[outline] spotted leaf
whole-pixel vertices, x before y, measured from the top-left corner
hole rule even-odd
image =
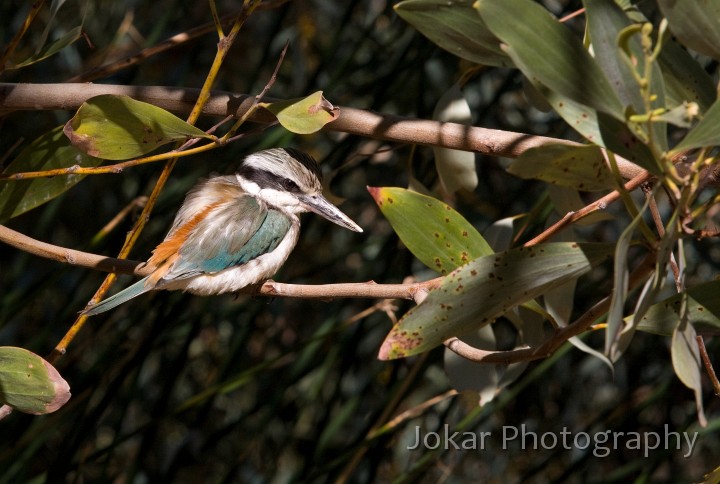
[[[367,187],[370,193],[402,241],[419,260],[432,269],[445,274],[478,257],[494,253],[492,249],[476,229],[461,215],[446,204],[435,199],[403,188],[387,187]]]
[[[459,336],[490,323],[510,309],[541,294],[546,290],[585,274],[594,266],[613,255],[613,246],[606,244],[563,243],[545,244],[527,248],[519,248],[481,257],[457,269],[446,276],[439,287],[431,292],[422,303],[409,311],[392,329],[381,346],[378,358],[385,360],[409,356],[429,350],[451,337]]]

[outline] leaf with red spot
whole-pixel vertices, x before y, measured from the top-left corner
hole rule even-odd
[[[422,303],[409,311],[391,330],[380,349],[379,358],[383,360],[399,358],[418,354],[431,349],[451,337],[460,336],[490,323],[510,309],[541,294],[550,288],[581,276],[613,254],[613,244],[583,244],[563,242],[544,244],[526,248],[519,248],[481,257],[457,269],[446,276],[439,287],[431,292]]]
[[[393,187],[368,187],[369,192],[402,241],[419,260],[432,269],[445,274],[470,261],[479,257],[492,254],[493,250],[476,229],[460,214],[441,201],[406,189]]]

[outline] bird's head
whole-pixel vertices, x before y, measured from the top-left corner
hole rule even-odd
[[[298,150],[287,148],[275,148],[257,152],[246,157],[242,163],[236,174],[238,182],[244,191],[271,206],[288,213],[314,212],[336,224],[357,232],[363,232],[360,227],[322,195],[322,174],[316,161],[310,156]]]

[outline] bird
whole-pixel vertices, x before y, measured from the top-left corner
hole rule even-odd
[[[112,309],[127,301],[147,292],[158,290],[181,290],[197,295],[206,296],[238,291],[243,288],[266,280],[275,274],[290,255],[298,240],[300,229],[299,213],[313,212],[340,226],[360,233],[363,229],[323,196],[322,173],[315,159],[302,151],[291,148],[272,148],[245,156],[235,174],[216,176],[201,180],[189,191],[166,237],[153,251],[146,263],[152,273],[116,294],[83,310],[81,314],[92,316]]]

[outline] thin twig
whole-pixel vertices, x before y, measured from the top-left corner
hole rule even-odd
[[[696,339],[701,358],[705,367],[707,375],[710,379],[716,396],[720,396],[720,382],[717,377],[712,364],[709,357],[704,341],[703,337],[697,334]]]

